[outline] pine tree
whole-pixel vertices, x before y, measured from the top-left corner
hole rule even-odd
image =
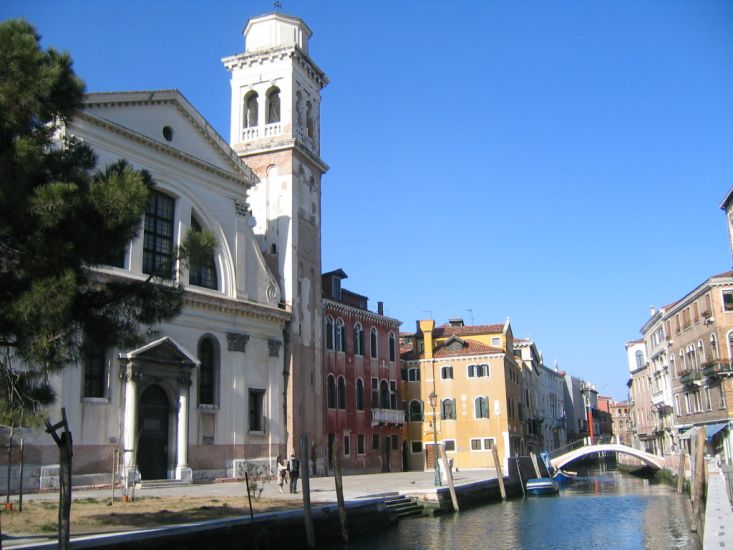
[[[0,424],[8,426],[30,425],[42,418],[43,407],[54,402],[55,396],[48,376],[78,361],[86,340],[105,347],[135,343],[144,328],[179,315],[182,305],[182,288],[153,275],[147,281],[101,280],[90,267],[106,264],[138,234],[153,183],[149,173],[134,170],[123,160],[98,171],[95,155],[88,146],[64,136],[64,129],[83,105],[84,83],[74,74],[70,54],[41,48],[39,36],[31,25],[19,19],[0,23]],[[208,252],[215,246],[209,233],[188,233],[185,251],[175,257],[176,263]]]

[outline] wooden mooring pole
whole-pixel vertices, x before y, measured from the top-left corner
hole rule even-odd
[[[334,458],[334,472],[335,484],[338,506],[342,540],[347,544],[349,540],[347,517],[343,492],[341,465],[341,460],[340,447],[337,441],[334,440],[331,451]]]
[[[539,478],[543,477],[540,472],[538,464],[536,455],[534,452],[530,452],[530,455],[531,461],[533,465],[535,473],[537,478]]]
[[[679,466],[678,470],[677,489],[677,493],[680,494],[682,493],[684,484],[686,461],[686,455],[684,447],[680,449]]]
[[[506,493],[501,466],[499,459],[497,447],[492,445],[492,452],[495,470],[496,470],[502,500],[506,500]]]
[[[446,477],[448,481],[451,498],[453,507],[455,512],[459,512],[459,506],[452,473],[444,445],[438,445],[443,463],[444,469],[446,473]]]
[[[302,485],[303,502],[304,508],[304,518],[306,534],[306,540],[308,548],[315,549],[316,545],[314,528],[313,524],[310,497],[308,458],[308,451],[309,451],[307,434],[303,433],[300,439],[300,448],[301,466],[300,470],[302,475],[301,481]],[[305,466],[303,466],[303,457],[305,457]]]
[[[702,513],[702,501],[703,487],[705,479],[705,465],[704,458],[706,431],[705,426],[697,427],[694,463],[694,485],[692,495],[692,520],[691,531],[696,532],[703,522]]]

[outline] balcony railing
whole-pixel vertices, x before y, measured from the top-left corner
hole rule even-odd
[[[688,372],[680,377],[680,383],[684,385],[689,385],[701,382],[704,377],[702,373],[698,371],[686,371]]]
[[[733,374],[733,367],[729,361],[721,360],[706,362],[702,366],[702,374],[707,377],[724,376]]]
[[[401,425],[405,423],[404,411],[400,409],[386,409],[374,408],[372,411],[372,420],[371,425],[376,426],[380,424],[386,424]]]

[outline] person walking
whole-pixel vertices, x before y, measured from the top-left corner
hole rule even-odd
[[[287,481],[288,471],[288,467],[287,463],[284,458],[280,455],[278,455],[276,461],[278,476],[278,480],[279,492],[283,493],[283,486]]]
[[[297,482],[299,475],[300,462],[293,453],[288,464],[288,473],[290,477],[290,493],[293,494],[297,493]]]

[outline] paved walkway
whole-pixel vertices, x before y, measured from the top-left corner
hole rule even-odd
[[[703,550],[726,548],[733,549],[733,508],[727,494],[724,477],[719,467],[713,462],[708,462],[708,482],[705,515],[705,522],[703,546]]]
[[[390,493],[423,494],[428,498],[435,493],[434,476],[433,472],[398,472],[388,473],[343,476],[343,490],[345,500],[355,500],[382,496]],[[135,496],[192,496],[247,495],[244,482],[211,483],[162,488],[136,489]],[[311,502],[329,502],[336,502],[334,476],[328,477],[315,477],[310,479]],[[496,478],[496,472],[492,469],[454,471],[454,484],[462,485]],[[272,499],[302,499],[302,477],[298,482],[298,494],[291,495],[287,486],[283,488],[285,492],[280,493],[276,481],[267,482],[261,497]],[[111,489],[73,490],[73,498],[110,498]],[[24,500],[42,499],[58,500],[58,493],[48,493],[26,494]],[[120,496],[119,489],[115,495]]]

